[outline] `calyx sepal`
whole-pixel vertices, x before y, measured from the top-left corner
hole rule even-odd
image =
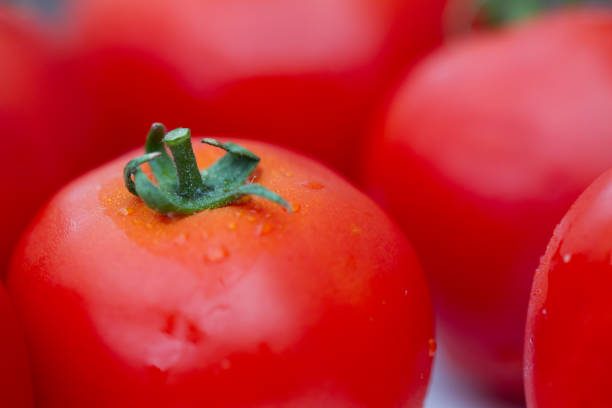
[[[246,195],[257,195],[279,204],[291,213],[291,206],[279,195],[258,184],[244,184],[260,161],[259,157],[243,147],[230,142],[224,143],[206,137],[202,142],[225,150],[226,154],[207,169],[199,171],[191,143],[190,129],[178,128],[168,133],[162,124],[154,123],[148,135],[145,147],[146,154],[129,161],[124,169],[124,180],[127,190],[140,197],[148,207],[160,213],[192,214],[201,211],[226,206]],[[157,184],[153,183],[140,167],[143,163],[149,163]],[[172,155],[167,152],[168,147]]]

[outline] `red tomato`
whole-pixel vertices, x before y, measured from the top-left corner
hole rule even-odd
[[[381,210],[365,196],[329,170],[301,156],[263,143],[244,141],[245,146],[263,158],[254,175],[258,182],[281,195],[292,204],[292,214],[271,202],[256,198],[187,216],[170,217],[153,212],[125,189],[122,179],[123,166],[138,153],[133,152],[77,180],[56,195],[23,238],[8,278],[8,285],[25,325],[39,407],[189,407],[196,406],[233,407],[421,407],[425,394],[435,347],[431,306],[424,276],[408,241]],[[216,149],[196,143],[196,157],[203,168],[220,156]]]
[[[556,229],[534,278],[527,319],[525,351],[525,384],[528,407],[533,408],[607,407],[612,405],[612,376],[609,369],[612,358],[609,346],[612,342],[612,303],[609,298],[612,287],[612,171],[607,171],[585,191],[571,208]]]
[[[23,10],[15,8],[0,7],[0,95],[0,122],[2,127],[3,157],[0,163],[0,171],[3,175],[3,199],[0,205],[0,212],[6,215],[0,236],[0,277],[4,275],[12,249],[25,225],[36,210],[55,190],[81,169],[88,168],[91,157],[82,157],[78,154],[87,142],[80,134],[69,139],[61,127],[69,120],[66,113],[74,102],[69,99],[67,88],[51,61],[50,55],[52,44],[46,38],[40,22]],[[64,160],[65,154],[72,154],[76,159]]]
[[[483,34],[452,44],[428,58],[403,85],[391,106],[382,132],[374,138],[367,158],[370,162],[369,179],[371,186],[408,233],[428,275],[440,318],[442,339],[446,338],[451,352],[464,368],[497,391],[509,395],[522,394],[521,361],[525,316],[531,277],[552,230],[574,199],[595,177],[612,164],[612,13],[576,10],[555,15],[494,33]]]
[[[26,353],[20,326],[15,318],[12,306],[2,284],[0,286],[0,362],[0,406],[5,407],[13,407],[26,408],[33,407],[32,387]]]
[[[81,87],[82,94],[77,97],[89,111],[84,113],[92,123],[87,135],[97,140],[114,140],[99,146],[109,157],[140,144],[143,129],[157,119],[173,127],[190,123],[195,133],[236,134],[273,142],[303,151],[345,172],[353,171],[354,160],[349,159],[357,150],[371,114],[393,80],[415,59],[440,41],[443,0],[186,0],[179,2],[172,0],[79,0],[72,2],[72,33],[68,40],[71,57],[65,69]]]

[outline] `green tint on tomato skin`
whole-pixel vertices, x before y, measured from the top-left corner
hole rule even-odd
[[[609,349],[612,342],[612,305],[610,294],[612,290],[612,171],[608,171],[600,177],[578,198],[556,229],[534,277],[527,318],[525,340],[524,367],[527,404],[529,408],[607,407],[612,405],[612,378],[609,368],[612,363],[612,354]]]

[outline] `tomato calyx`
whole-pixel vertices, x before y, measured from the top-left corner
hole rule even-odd
[[[259,157],[243,147],[231,142],[223,143],[211,138],[204,138],[202,142],[225,150],[227,153],[207,169],[199,171],[191,142],[190,129],[178,128],[166,133],[165,127],[159,123],[154,123],[148,135],[145,147],[146,154],[129,161],[124,169],[124,180],[126,188],[133,194],[141,198],[148,207],[162,214],[191,214],[201,211],[229,205],[245,195],[257,195],[279,204],[291,213],[291,206],[277,194],[258,184],[244,184],[260,161]],[[155,186],[139,166],[148,162],[159,185]],[[172,154],[172,158],[167,152],[166,145]]]

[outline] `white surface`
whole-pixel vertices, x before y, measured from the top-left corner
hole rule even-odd
[[[424,408],[524,408],[524,405],[519,405],[493,399],[492,397],[485,395],[472,384],[459,377],[460,373],[458,372],[456,367],[449,366],[448,358],[444,352],[443,347],[439,347],[435,359],[432,378],[428,395],[425,402]]]

